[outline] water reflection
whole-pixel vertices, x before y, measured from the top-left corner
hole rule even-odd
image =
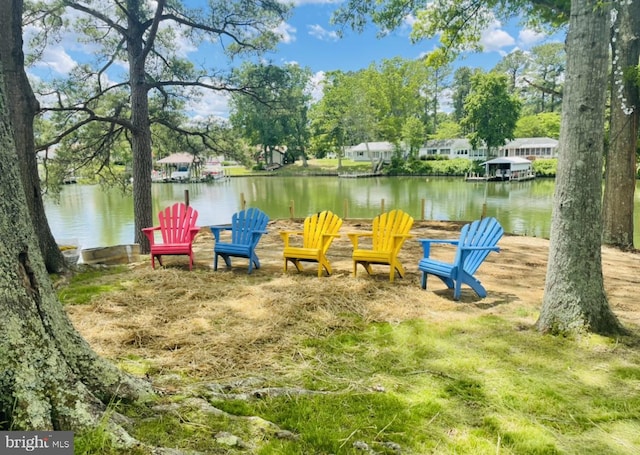
[[[471,183],[459,178],[426,178],[408,177],[353,179],[341,179],[334,177],[253,177],[249,178],[235,178],[222,182],[190,184],[153,184],[152,189],[154,220],[158,211],[170,204],[185,200],[185,190],[189,193],[190,204],[199,211],[199,226],[227,223],[234,212],[240,209],[243,198],[249,206],[261,207],[272,218],[302,217],[328,208],[343,217],[358,218],[373,218],[383,209],[401,208],[417,219],[444,220],[470,220],[480,217],[485,203],[487,215],[497,217],[508,232],[543,237],[549,237],[554,181],[545,179],[525,182],[507,182]],[[134,240],[133,205],[132,197],[116,190],[106,191],[97,186],[71,185],[63,189],[59,204],[49,201],[44,205],[54,236],[59,239],[76,238],[84,248],[130,243]],[[640,217],[640,208],[635,213]]]

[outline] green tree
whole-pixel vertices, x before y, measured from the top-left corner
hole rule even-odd
[[[558,139],[560,134],[560,129],[561,117],[560,113],[554,112],[546,112],[533,115],[522,116],[518,119],[514,133],[514,137],[518,138],[537,137],[548,137]]]
[[[563,43],[546,43],[533,48],[531,54],[531,62],[527,72],[523,79],[528,86],[527,92],[533,94],[529,98],[534,113],[547,112],[555,112],[560,106],[562,95],[562,81],[564,77],[566,57]]]
[[[518,49],[503,57],[494,68],[493,71],[499,72],[507,74],[509,81],[509,90],[510,94],[519,94],[518,90],[521,83],[521,79],[530,64],[530,57],[523,50]]]
[[[425,126],[420,119],[412,117],[405,121],[402,130],[402,138],[404,142],[408,147],[410,157],[416,158],[420,148],[424,144],[426,136],[425,131]]]
[[[347,138],[347,129],[345,123],[345,118],[349,105],[348,75],[340,71],[326,73],[323,83],[323,97],[313,105],[310,111],[310,120],[312,135],[324,155],[327,150],[336,152],[338,159],[338,170],[341,170],[341,160],[344,155],[344,149],[347,145],[351,145]]]
[[[399,58],[383,60],[379,65],[370,65],[366,70],[354,73],[354,77],[360,80],[372,110],[376,122],[374,139],[383,140],[398,144],[401,138],[403,125],[410,117],[422,117],[425,100],[424,93],[432,93],[427,85],[430,73],[421,61],[409,61]]]
[[[463,125],[472,130],[468,137],[475,150],[482,142],[486,145],[488,157],[492,158],[492,151],[505,144],[507,139],[513,139],[516,124],[521,107],[520,101],[508,93],[508,81],[506,75],[495,73],[480,74],[473,75],[471,91],[466,100],[465,107],[467,115],[463,120]]]
[[[367,143],[375,139],[378,134],[378,121],[376,104],[370,95],[372,91],[369,85],[371,78],[367,76],[377,76],[371,69],[354,73],[346,73],[339,71],[327,73],[323,88],[323,97],[313,110],[312,127],[315,135],[324,135],[328,142],[335,144],[340,152],[339,156],[343,156],[345,147],[363,142]],[[375,164],[374,158],[369,152],[369,156],[373,168]]]
[[[434,134],[429,135],[429,139],[445,139],[458,138],[463,136],[463,130],[460,124],[452,120],[448,120],[440,122],[437,132]]]
[[[256,65],[247,63],[235,72],[236,85],[256,87],[250,96],[240,93],[231,95],[231,114],[230,119],[236,130],[241,131],[252,147],[260,146],[268,164],[273,163],[273,152],[278,147],[286,146],[291,151],[298,151],[306,163],[306,149],[309,137],[307,115],[310,96],[307,90],[311,74],[309,70],[292,64],[282,67],[269,64]]]
[[[461,123],[466,116],[465,105],[465,101],[471,90],[471,79],[474,73],[482,71],[477,69],[473,70],[468,67],[464,66],[458,68],[454,73],[452,87],[452,91],[453,115],[454,119],[457,123]],[[469,131],[462,131],[466,134]]]
[[[171,99],[197,96],[197,89],[224,92],[244,90],[251,91],[250,87],[231,86],[226,75],[216,68],[200,69],[180,56],[176,45],[183,37],[195,45],[203,41],[219,44],[229,58],[255,55],[272,48],[279,41],[279,35],[274,31],[287,15],[289,7],[277,1],[211,1],[206,8],[188,8],[185,2],[162,0],[147,2],[140,0],[113,1],[95,0],[78,1],[56,0],[39,4],[33,11],[48,11],[37,16],[43,20],[42,26],[46,31],[53,23],[58,26],[66,23],[68,9],[74,12],[73,25],[85,44],[92,46],[95,59],[77,67],[67,81],[54,84],[56,103],[45,107],[44,111],[66,113],[67,122],[60,126],[58,140],[92,122],[102,122],[106,136],[122,130],[131,143],[134,208],[134,235],[143,252],[149,252],[148,241],[140,230],[153,224],[151,196],[152,144],[151,124],[156,120],[151,114],[153,104],[168,106]],[[127,63],[127,74],[123,79],[109,84],[104,79],[119,60]],[[189,128],[175,128],[176,133],[190,134]],[[50,37],[50,33],[42,33],[35,38]],[[215,140],[206,143],[215,148]],[[106,147],[114,141],[105,140]]]

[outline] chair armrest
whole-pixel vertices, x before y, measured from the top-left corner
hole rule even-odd
[[[229,230],[233,229],[231,225],[211,225],[213,226],[209,226],[209,227],[211,231],[214,236],[216,244],[218,241],[219,243],[219,238],[221,230],[222,231]]]
[[[160,230],[160,226],[156,226],[154,227],[142,228],[141,230],[145,235],[149,241],[150,245],[154,245],[155,240],[154,233],[156,231]]]
[[[190,240],[192,243],[195,237],[199,232],[201,228],[196,226],[189,228]]]
[[[302,231],[281,231],[279,233],[284,243],[285,248],[289,247],[289,242],[290,236],[295,235],[302,235],[305,233]]]
[[[347,233],[348,236],[352,243],[353,249],[358,249],[358,245],[360,237],[373,237],[373,233],[371,232],[353,232],[351,233]]]
[[[430,248],[431,244],[441,244],[458,245],[459,241],[458,239],[417,239],[422,244],[423,250],[423,257],[428,259],[430,252]]]

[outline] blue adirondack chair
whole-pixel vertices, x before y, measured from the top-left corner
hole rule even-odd
[[[231,262],[230,257],[241,257],[249,259],[248,272],[250,274],[254,266],[260,269],[260,263],[255,251],[255,249],[262,235],[266,233],[266,228],[269,218],[266,214],[259,209],[255,208],[249,208],[233,214],[231,225],[210,226],[210,228],[215,238],[214,253],[214,270],[218,269],[218,257],[221,256],[224,260],[227,268],[231,268]],[[221,241],[221,232],[227,230],[231,231],[231,238],[229,242],[225,242]]]
[[[499,252],[499,247],[496,246],[503,234],[503,229],[499,222],[492,216],[481,220],[477,220],[463,226],[458,240],[423,239],[419,239],[423,246],[424,256],[417,266],[422,273],[421,287],[426,290],[428,273],[434,275],[441,279],[450,289],[454,289],[454,300],[460,300],[462,283],[468,285],[482,298],[486,297],[486,290],[474,275],[489,253],[493,251]],[[453,263],[448,263],[429,258],[431,244],[447,244],[458,245]]]

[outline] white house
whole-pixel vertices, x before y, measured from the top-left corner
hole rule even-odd
[[[542,158],[557,158],[558,141],[554,139],[545,137],[539,137],[537,138],[518,138],[508,142],[497,150],[497,156],[524,157],[531,159]],[[462,157],[477,160],[482,160],[487,158],[486,149],[484,145],[474,151],[468,139],[462,138],[454,139],[430,140],[420,149],[419,156],[433,156],[435,155],[446,156],[450,158]]]
[[[451,159],[456,158],[465,158],[475,160],[484,160],[488,159],[486,146],[482,145],[474,150],[469,140],[465,138],[429,140],[419,149],[418,157],[441,156]],[[519,138],[508,142],[503,146],[494,151],[498,157],[522,157],[531,160],[538,158],[557,158],[558,141],[554,139],[545,137],[536,138]],[[377,161],[381,159],[386,162],[390,161],[396,148],[389,142],[369,142],[346,148],[345,157],[356,161]]]
[[[509,142],[500,148],[500,156],[535,158],[556,158],[558,149],[558,140],[546,137],[538,137],[534,138],[518,138]]]
[[[473,150],[469,140],[465,138],[457,138],[453,139],[428,140],[419,152],[419,156],[445,156],[452,159],[458,157],[471,159],[475,160],[486,159],[486,147],[482,146],[475,150]]]
[[[386,162],[390,162],[394,152],[395,148],[393,144],[389,142],[369,142],[365,143],[361,143],[355,146],[350,147],[345,150],[345,157],[353,160],[354,161],[370,161],[372,160],[377,161],[382,160]]]

